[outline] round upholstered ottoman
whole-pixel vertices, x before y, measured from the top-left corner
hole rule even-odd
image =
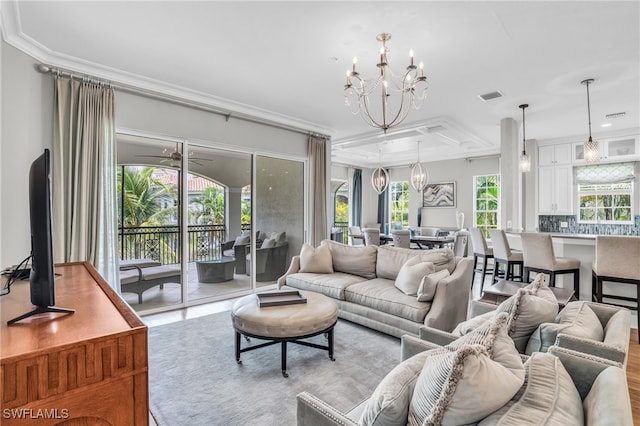
[[[236,360],[240,364],[240,353],[279,343],[281,344],[282,375],[288,377],[286,370],[286,353],[287,343],[294,343],[328,351],[329,359],[334,360],[333,353],[333,329],[336,323],[338,315],[338,308],[336,302],[321,294],[310,292],[300,292],[308,302],[264,307],[260,307],[258,296],[254,294],[242,298],[236,301],[231,312],[232,323],[235,330],[235,338]],[[269,341],[267,343],[241,348],[241,335]],[[324,333],[327,334],[328,346],[319,345],[301,340]]]

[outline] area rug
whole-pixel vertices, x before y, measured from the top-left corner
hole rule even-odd
[[[368,398],[382,378],[400,361],[400,343],[398,339],[340,319],[335,329],[334,353],[335,361],[330,361],[326,351],[294,344],[288,344],[287,357],[288,379],[282,376],[280,366],[280,344],[243,353],[241,357],[243,363],[238,365],[235,360],[234,336],[229,311],[207,316],[149,328],[149,394],[151,412],[159,426],[236,425],[267,426],[296,425],[296,394],[306,390],[344,412]],[[321,335],[308,340],[325,345],[327,340]],[[252,338],[252,344],[264,342]]]

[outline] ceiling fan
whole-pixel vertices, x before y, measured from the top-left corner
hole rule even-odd
[[[172,151],[168,148],[164,148],[161,155],[135,155],[135,157],[157,158],[161,158],[160,163],[163,164],[168,163],[172,167],[176,167],[180,166],[182,162],[182,158],[183,154],[180,152],[178,143],[176,143],[175,151]],[[202,161],[213,161],[212,159],[206,158],[192,157],[193,153],[194,152],[190,152],[188,156],[188,162],[201,166],[203,166]]]

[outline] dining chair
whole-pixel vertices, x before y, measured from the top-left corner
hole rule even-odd
[[[406,248],[410,248],[411,239],[410,230],[392,230],[391,235],[393,240],[393,244],[395,247]]]
[[[349,240],[351,245],[363,245],[364,243],[364,238],[361,227],[359,226],[351,226],[348,228],[349,234],[348,232]]]
[[[454,255],[458,257],[466,257],[467,253],[469,234],[468,230],[460,230],[455,233],[453,247]]]
[[[494,259],[493,282],[494,283],[498,281],[499,276],[503,276],[507,280],[516,280],[523,281],[524,273],[524,262],[522,252],[511,251],[509,243],[503,230],[491,229],[489,232],[492,243]],[[500,267],[503,263],[505,266],[504,274],[500,272]],[[517,265],[519,274],[516,276],[514,270]]]
[[[377,228],[364,228],[363,230],[365,246],[375,245],[378,246],[380,245],[380,230]]]
[[[580,285],[579,271],[581,263],[579,259],[564,257],[556,257],[554,252],[552,238],[550,234],[542,233],[529,233],[523,232],[521,236],[524,265],[524,280],[528,282],[529,278],[531,272],[542,273],[549,275],[548,286],[555,287],[556,275],[563,274],[573,274],[574,288],[575,295],[579,300],[579,283]]]
[[[439,235],[440,229],[436,227],[420,227],[420,235],[425,236],[432,236],[434,237]]]
[[[604,236],[598,235],[596,239],[595,257],[592,267],[592,297],[593,301],[624,307],[640,313],[640,237],[634,236]],[[636,298],[610,292],[621,287],[608,285],[608,293],[604,293],[604,282],[636,285]],[[629,302],[635,302],[635,307],[607,301],[603,302],[603,299],[619,300]],[[640,329],[640,315],[638,315],[638,324]]]
[[[470,230],[470,234],[473,248],[474,259],[473,264],[473,271],[471,283],[471,288],[473,288],[476,273],[481,273],[481,286],[480,291],[482,292],[486,275],[493,275],[492,271],[488,270],[488,260],[494,258],[493,249],[488,246],[484,235],[480,229],[476,227],[472,227]],[[482,259],[482,264],[480,268],[477,265],[478,259]]]

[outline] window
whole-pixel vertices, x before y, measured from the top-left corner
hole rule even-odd
[[[483,175],[474,177],[474,226],[480,229],[486,237],[489,237],[488,229],[497,229],[499,221],[500,180],[500,175]]]
[[[405,227],[409,225],[409,186],[408,181],[401,181],[399,182],[391,182],[390,187],[390,222],[392,228]]]
[[[576,168],[576,180],[579,211],[578,218],[578,223],[594,223],[627,224],[633,223],[633,206],[632,202],[634,193],[633,176],[634,167],[632,163],[616,163],[612,164],[594,165]]]

